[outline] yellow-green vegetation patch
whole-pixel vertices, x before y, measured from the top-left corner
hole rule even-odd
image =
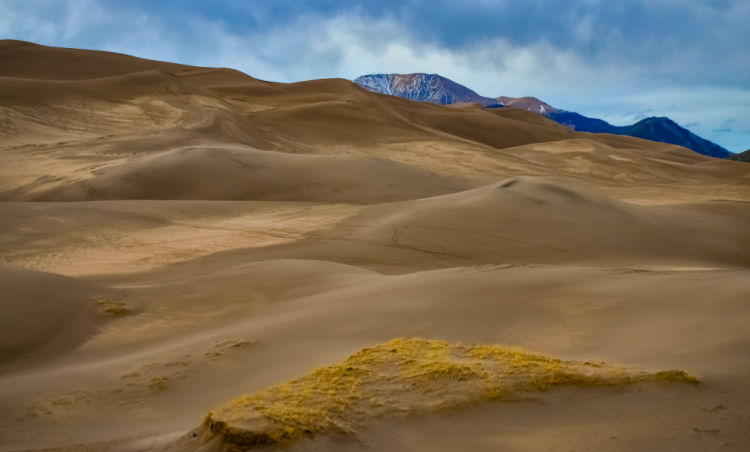
[[[461,407],[485,401],[498,400],[521,392],[542,391],[558,386],[613,386],[652,381],[659,382],[700,383],[699,379],[683,371],[674,370],[652,373],[594,362],[565,361],[496,345],[469,345],[451,344],[440,340],[406,339],[399,338],[361,350],[339,364],[317,369],[295,380],[252,394],[240,397],[214,409],[206,417],[203,424],[208,438],[218,437],[232,448],[243,449],[254,446],[281,445],[308,436],[319,434],[353,433],[357,425],[368,418],[385,415],[399,415]]]
[[[150,380],[148,385],[149,389],[154,390],[162,390],[166,389],[172,379],[168,377],[155,377]]]
[[[109,299],[101,299],[97,301],[97,305],[102,313],[108,315],[117,317],[126,315],[130,313],[128,306],[123,302],[113,300]]]

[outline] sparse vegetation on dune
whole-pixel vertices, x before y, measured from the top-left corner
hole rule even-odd
[[[113,300],[109,299],[101,299],[97,300],[97,304],[102,314],[108,315],[110,316],[119,317],[127,315],[131,312],[128,306],[123,302]]]
[[[203,426],[205,439],[218,438],[231,448],[285,444],[314,434],[351,434],[364,419],[385,415],[400,415],[454,408],[500,399],[524,392],[547,390],[556,386],[614,386],[645,382],[666,382],[699,383],[700,379],[680,370],[674,370],[652,373],[595,362],[565,361],[497,345],[462,345],[433,340],[399,338],[361,350],[341,363],[318,369],[290,382],[235,399],[215,409],[206,416]]]

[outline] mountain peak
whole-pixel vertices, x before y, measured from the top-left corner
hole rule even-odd
[[[408,74],[371,74],[360,76],[352,81],[357,84],[371,91],[400,97],[412,100],[428,102],[439,104],[448,104],[469,102],[489,106],[498,105],[498,100],[481,96],[472,90],[438,74],[412,73]]]
[[[682,127],[673,120],[667,117],[661,117],[651,116],[643,119],[629,126],[620,127],[620,133],[659,142],[663,142],[677,145],[689,148],[701,154],[721,158],[729,158],[733,155],[730,152],[718,145],[701,137]]]
[[[661,116],[649,116],[637,122],[646,124],[653,123],[661,123],[678,124],[670,118],[669,117]]]
[[[536,112],[545,116],[551,113],[563,112],[563,110],[553,107],[546,103],[534,97],[529,96],[516,98],[503,96],[497,98],[500,105],[515,108]]]

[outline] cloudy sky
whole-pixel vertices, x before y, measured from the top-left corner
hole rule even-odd
[[[469,1],[411,0],[224,0],[0,0],[0,38],[21,39],[49,45],[117,51],[148,58],[198,65],[234,67],[261,79],[289,82],[324,77],[352,78],[366,73],[413,72],[439,73],[489,97],[534,95],[555,106],[623,125],[650,116],[669,116],[685,127],[737,153],[750,147],[750,0],[475,0]]]

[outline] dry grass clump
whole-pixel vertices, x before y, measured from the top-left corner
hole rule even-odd
[[[169,384],[171,380],[169,377],[155,377],[150,380],[148,384],[149,389],[154,390],[162,390],[166,389]]]
[[[650,373],[593,362],[565,361],[495,345],[458,345],[438,340],[408,339],[398,338],[357,352],[342,363],[318,369],[290,382],[235,399],[209,413],[203,422],[208,438],[219,436],[228,446],[243,449],[247,447],[284,444],[306,436],[322,433],[352,433],[359,422],[369,417],[432,411],[437,409],[454,408],[501,398],[528,391],[543,391],[553,387],[566,385],[585,386],[622,385],[648,381],[699,383],[699,379],[683,371],[670,371]]]
[[[97,301],[97,305],[102,313],[108,315],[117,317],[126,315],[130,313],[128,306],[123,302],[113,300],[109,299],[101,299]]]

